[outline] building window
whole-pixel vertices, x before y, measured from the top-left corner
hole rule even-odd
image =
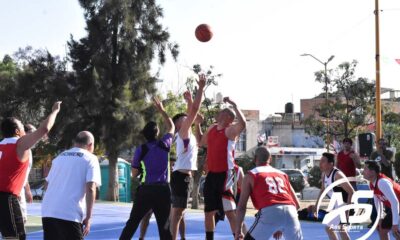
[[[239,137],[239,139],[236,145],[236,150],[241,152],[245,152],[246,150],[246,131],[242,131],[242,132]]]

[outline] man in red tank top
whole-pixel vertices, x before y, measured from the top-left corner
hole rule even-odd
[[[380,239],[390,239],[389,233],[391,230],[396,239],[400,239],[400,232],[398,228],[399,216],[400,185],[395,182],[390,178],[381,173],[381,168],[380,163],[373,160],[365,161],[365,165],[363,173],[364,177],[370,182],[370,188],[374,193],[374,198],[375,206],[383,202],[384,207],[380,207],[381,217],[379,221],[378,228]],[[386,214],[383,218],[383,213],[384,211]]]
[[[265,147],[258,147],[255,152],[255,158],[256,168],[250,170],[243,180],[242,189],[238,205],[235,233],[235,239],[243,239],[243,234],[241,231],[245,215],[248,198],[251,197],[254,207],[259,211],[256,216],[256,220],[247,233],[244,239],[248,240],[259,239],[269,239],[276,232],[282,233],[286,239],[290,239],[294,240],[303,239],[302,233],[297,213],[299,206],[299,202],[291,185],[287,174],[270,166],[270,154]]]
[[[337,156],[336,167],[344,173],[346,177],[355,177],[356,175],[356,168],[361,168],[361,164],[359,155],[352,149],[352,145],[353,143],[351,139],[349,138],[344,138],[342,142],[342,149],[338,154]],[[356,182],[352,181],[350,181],[351,184],[354,190],[356,190]]]
[[[4,239],[26,239],[23,217],[18,199],[24,184],[29,163],[29,158],[31,154],[30,148],[38,142],[42,137],[48,133],[54,124],[55,119],[60,109],[61,102],[56,102],[53,106],[52,111],[48,118],[42,122],[39,128],[33,132],[26,135],[23,124],[18,119],[11,117],[5,118],[1,124],[1,130],[4,138],[0,143],[0,227],[0,231]]]
[[[232,233],[234,234],[235,220],[235,211],[236,207],[233,195],[231,189],[234,183],[234,157],[235,141],[246,126],[246,121],[244,116],[235,103],[229,97],[225,97],[223,101],[229,104],[233,107],[233,111],[228,108],[223,109],[216,115],[216,124],[211,125],[202,138],[201,145],[207,145],[207,167],[208,171],[204,186],[205,220],[206,240],[213,239],[215,226],[215,221],[214,217],[217,211],[223,208],[231,226]],[[222,197],[229,199],[229,201],[222,201]],[[233,123],[236,114],[237,122]],[[222,206],[228,202],[230,206]]]

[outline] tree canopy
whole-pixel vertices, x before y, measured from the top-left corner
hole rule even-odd
[[[328,76],[327,87],[329,92],[327,101],[314,107],[315,114],[305,120],[306,131],[311,134],[319,136],[325,136],[328,134],[337,138],[350,137],[354,137],[358,129],[373,122],[375,94],[374,83],[363,77],[356,77],[355,73],[357,61],[353,60],[352,62],[345,62],[339,65],[333,70],[328,71]],[[325,76],[323,71],[319,71],[315,73],[316,81],[325,84]],[[328,132],[327,125],[328,120],[330,127]],[[323,90],[327,89],[324,86]]]
[[[124,150],[139,142],[138,134],[145,121],[155,118],[154,109],[148,107],[148,99],[157,93],[156,84],[158,75],[151,73],[151,64],[156,63],[163,64],[169,51],[175,60],[179,53],[177,44],[169,41],[169,33],[159,21],[163,16],[162,8],[153,0],[128,0],[114,1],[80,0],[86,22],[87,36],[77,40],[72,35],[68,43],[69,50],[67,59],[58,59],[45,50],[34,50],[29,47],[19,51],[12,57],[6,55],[0,65],[0,99],[2,103],[0,109],[2,116],[18,116],[24,123],[28,121],[36,125],[55,100],[63,100],[62,109],[49,139],[62,148],[69,146],[76,133],[82,130],[89,130],[95,135],[97,145],[102,147],[110,162],[110,176],[108,200],[118,200],[118,190],[116,166],[118,155]]]

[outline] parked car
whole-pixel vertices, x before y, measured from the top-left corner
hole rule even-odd
[[[300,169],[279,169],[288,175],[290,183],[295,191],[296,192],[301,192],[308,184],[306,177]]]
[[[46,180],[44,179],[43,179],[33,182],[30,183],[30,187],[33,199],[34,200],[42,200],[44,196],[45,190],[45,184]]]

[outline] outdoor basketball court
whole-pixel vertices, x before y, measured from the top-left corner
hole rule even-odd
[[[94,209],[94,213],[92,223],[91,231],[89,235],[86,239],[118,239],[121,232],[130,213],[131,208],[131,204],[126,204],[120,203],[116,204],[112,203],[96,203]],[[204,216],[202,210],[189,210],[186,214],[186,239],[205,239],[204,226]],[[39,203],[28,204],[28,212],[30,219],[28,222],[28,231],[29,231],[27,239],[43,239],[43,233],[40,227],[41,226],[31,227],[40,224],[40,212],[41,204]],[[309,239],[316,240],[326,240],[327,236],[322,225],[318,223],[302,221],[301,223],[304,237],[305,240]],[[215,239],[232,239],[232,235],[227,220],[218,224],[215,234]],[[154,217],[152,217],[149,228],[147,232],[146,239],[159,239],[156,223]],[[365,228],[359,232],[350,232],[351,239],[356,239],[366,233],[369,229]],[[250,226],[254,219],[253,215],[246,217],[246,226]],[[378,239],[377,233],[375,233],[368,239]],[[138,229],[133,239],[138,239],[139,230]]]

